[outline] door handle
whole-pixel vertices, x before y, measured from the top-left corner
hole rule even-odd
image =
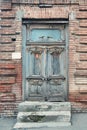
[[[45,78],[41,76],[29,76],[25,79],[30,80],[44,80]]]
[[[54,77],[56,76],[50,76],[52,77],[48,77],[47,80],[47,81],[54,80],[65,80],[65,77],[64,76],[60,76]]]

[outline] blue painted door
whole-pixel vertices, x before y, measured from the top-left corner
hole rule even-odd
[[[26,53],[25,54],[24,67],[25,65],[24,71],[25,75],[24,79],[25,83],[25,96],[27,100],[34,101],[41,101],[39,100],[48,101],[66,101],[67,99],[67,66],[66,59],[67,55],[66,42],[66,29],[64,25],[38,25],[32,24],[34,25],[27,25],[24,27],[25,32],[24,35],[26,35],[25,38],[25,45],[24,49],[26,51],[22,53]]]

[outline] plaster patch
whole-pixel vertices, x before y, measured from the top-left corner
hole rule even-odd
[[[21,53],[19,52],[16,52],[12,53],[12,59],[21,59]]]
[[[24,15],[24,11],[22,10],[18,10],[16,13],[16,18],[18,21],[22,21],[21,20]]]

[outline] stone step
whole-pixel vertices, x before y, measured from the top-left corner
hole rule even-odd
[[[14,127],[15,129],[24,128],[26,129],[31,128],[50,127],[65,126],[67,126],[71,125],[71,104],[68,102],[43,102],[35,101],[37,102],[33,101],[32,102],[30,101],[26,101],[24,102],[19,104],[19,112],[17,118],[17,122],[15,126]]]
[[[19,112],[17,118],[17,122],[45,122],[49,121],[62,122],[60,121],[66,122],[70,122],[71,118],[71,112],[69,111],[42,111],[44,112],[41,111],[39,112]]]
[[[24,112],[37,111],[50,111],[48,110],[53,111],[71,111],[71,106],[70,102],[36,102],[38,101],[35,102],[31,101],[33,102],[29,101],[25,101],[25,102],[19,104],[19,108],[18,108],[20,112]]]
[[[32,128],[47,128],[51,127],[49,128],[56,127],[60,127],[65,126],[63,127],[68,126],[72,125],[71,124],[71,122],[46,122],[40,123],[36,123],[32,122],[34,123],[16,123],[16,126],[15,124],[14,129],[18,129],[16,130],[20,129],[23,129],[24,130],[24,128],[27,130],[29,130],[30,128],[34,129]]]

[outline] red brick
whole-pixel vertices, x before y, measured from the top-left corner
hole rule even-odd
[[[79,94],[76,96],[76,97],[75,101],[80,102],[86,102],[87,104],[87,94],[81,94],[83,95]]]
[[[86,112],[87,110],[87,103],[82,103],[84,102],[80,103],[82,102],[71,102],[72,107],[72,111],[77,112]]]
[[[87,27],[87,20],[80,20],[79,25],[81,27]]]
[[[0,52],[11,52],[15,51],[15,47],[12,43],[11,45],[9,44],[3,44],[1,45],[0,46]]]
[[[69,95],[69,101],[74,102],[87,102],[87,94],[81,94],[78,92],[71,92]],[[79,108],[80,108],[80,107],[79,106]]]
[[[10,3],[6,2],[2,2],[1,5],[1,10],[11,10],[11,3],[9,2]]]
[[[82,53],[80,54],[79,55],[80,61],[87,61],[87,53]]]
[[[12,42],[11,37],[7,36],[1,36],[0,39],[0,43],[11,43]]]
[[[0,69],[14,69],[15,68],[15,64],[11,63],[7,62],[9,63],[0,63]]]
[[[68,0],[41,0],[41,4],[42,3],[52,4],[50,3],[55,4],[69,4],[74,3],[72,4],[76,4],[80,3],[76,0],[72,1]],[[20,0],[18,1],[16,0],[12,0],[12,3],[19,3],[32,4],[39,4],[39,1],[37,0],[32,1],[30,0],[26,0],[28,1],[24,0]]]
[[[17,78],[16,77],[16,82],[21,84],[22,82],[22,65],[20,64],[15,64],[16,68]],[[17,66],[18,66],[18,67],[17,68]]]
[[[79,93],[75,92],[69,92],[69,101],[71,102],[75,102],[75,96]]]
[[[6,35],[12,34],[10,35],[15,34],[15,28],[7,27],[9,28],[1,28],[0,30],[0,34],[6,34],[4,35],[8,34]]]
[[[79,39],[80,39],[80,43],[83,44],[85,44],[83,43],[87,44],[87,36],[80,36]]]
[[[79,30],[77,30],[75,34],[80,35],[87,35],[87,28],[79,28]]]
[[[77,62],[76,65],[76,69],[87,69],[87,62]]]
[[[79,19],[87,18],[87,12],[86,11],[82,12],[80,11],[76,14],[76,18],[81,18]]]
[[[82,85],[82,87],[80,84],[79,88],[79,92],[83,94],[87,94],[87,86]]]
[[[0,93],[6,92],[4,93],[8,92],[6,93],[11,92],[12,86],[8,85],[0,85]]]
[[[85,5],[80,5],[79,8],[80,11],[87,11],[87,4]]]
[[[14,11],[4,11],[0,12],[0,17],[3,18],[14,18],[15,16],[15,15]]]
[[[0,25],[3,26],[12,26],[13,24],[13,20],[7,19],[9,20],[5,19],[3,19],[0,21]]]
[[[79,52],[87,52],[87,46],[85,45],[80,46],[82,45],[78,46],[76,46],[76,51]]]
[[[5,93],[7,94],[3,93],[1,94],[0,95],[0,101],[3,102],[5,101],[6,102],[10,101],[9,102],[15,101],[16,97],[15,98],[15,94],[11,93]]]
[[[16,75],[16,71],[13,69],[0,69],[0,76],[6,75],[4,76],[8,75],[6,76],[15,75]]]
[[[15,77],[0,77],[0,84],[14,84],[15,82]]]
[[[0,52],[0,59],[3,60],[11,60],[12,58],[12,56],[11,52]]]
[[[79,0],[79,5],[87,5],[87,0]]]
[[[24,14],[24,18],[67,18],[68,20],[68,12],[66,8],[61,7],[57,8],[55,5],[53,8],[42,8],[34,7],[28,8],[28,7],[27,5],[25,16]]]
[[[87,76],[79,76],[79,75],[75,77],[75,84],[78,85],[87,85]]]
[[[76,70],[75,74],[73,75],[78,76],[87,76],[87,70]]]

